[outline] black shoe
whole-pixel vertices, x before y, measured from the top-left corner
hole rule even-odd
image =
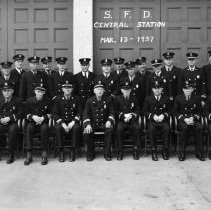
[[[30,152],[27,152],[27,156],[25,162],[24,160],[24,165],[29,165],[32,161],[33,163],[33,160]]]
[[[111,155],[107,154],[105,154],[104,157],[106,161],[111,161],[112,160]]]
[[[94,155],[87,155],[87,161],[93,161],[94,159]]]
[[[152,151],[152,160],[154,161],[158,161],[157,152],[156,151]]]
[[[185,159],[185,153],[180,153],[179,156],[179,161],[184,161]]]
[[[13,163],[14,161],[14,154],[10,154],[8,158],[6,163],[9,164]]]
[[[48,164],[48,160],[47,157],[42,157],[41,164],[42,165],[47,165]]]
[[[196,154],[196,158],[200,160],[201,161],[205,161],[205,158],[203,154]]]
[[[117,156],[117,160],[120,160],[118,161],[123,160],[123,152],[118,152]]]
[[[76,159],[75,150],[71,150],[69,161],[72,162],[74,162]]]
[[[139,154],[138,149],[134,149],[133,154],[133,159],[135,160],[139,160]]]
[[[59,162],[65,162],[65,157],[64,152],[60,152],[59,157]]]
[[[169,155],[170,157],[169,150],[168,149],[164,149],[164,151],[162,153],[162,158],[165,160],[169,160]]]

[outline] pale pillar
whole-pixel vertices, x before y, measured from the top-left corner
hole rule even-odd
[[[92,72],[93,68],[93,0],[74,0],[73,3],[73,70],[74,74],[79,72],[80,71],[80,67],[79,58],[81,58],[86,57],[91,58],[90,69]]]

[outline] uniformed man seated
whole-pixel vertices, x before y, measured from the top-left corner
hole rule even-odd
[[[208,99],[205,105],[204,110],[204,115],[208,120],[208,127],[209,135],[211,135],[211,96],[209,97],[208,98]],[[211,152],[209,152],[209,158],[211,161]]]
[[[1,88],[2,96],[0,96],[0,141],[2,144],[3,135],[6,131],[8,133],[9,149],[9,156],[6,164],[10,164],[14,162],[14,148],[18,140],[18,125],[17,123],[18,119],[22,118],[23,114],[22,104],[21,103],[19,98],[15,96],[13,96],[14,89],[13,84],[9,82],[6,82],[1,85]]]
[[[121,89],[122,95],[117,96],[114,100],[114,102],[116,113],[118,119],[117,123],[116,136],[116,142],[118,155],[117,156],[117,160],[122,160],[123,158],[123,144],[124,134],[127,129],[131,132],[134,146],[133,151],[133,159],[138,160],[139,158],[140,135],[140,131],[138,123],[138,121],[140,113],[140,107],[138,103],[136,98],[131,95],[131,84],[128,82],[123,82],[125,83],[121,84]]]
[[[177,117],[178,121],[178,127],[180,131],[179,146],[180,144],[179,153],[179,159],[180,161],[184,161],[186,157],[186,141],[188,140],[189,136],[189,132],[192,131],[194,135],[196,150],[196,156],[199,160],[203,161],[205,160],[204,153],[203,131],[203,129],[202,125],[200,121],[202,108],[201,107],[201,99],[197,94],[193,94],[193,93],[195,86],[195,81],[194,81],[189,80],[185,81],[182,87],[183,87],[183,93],[179,95],[175,98],[173,109],[173,114]]]
[[[170,129],[169,125],[170,107],[170,101],[168,97],[166,95],[162,94],[163,86],[162,80],[155,80],[152,85],[152,90],[153,94],[151,96],[147,96],[144,103],[143,109],[143,113],[146,117],[148,121],[148,133],[151,146],[152,154],[152,160],[154,161],[158,161],[157,152],[157,136],[159,130],[161,133],[161,137],[163,141],[163,147],[162,156],[164,160],[168,160],[169,158],[169,133]]]
[[[24,160],[24,165],[28,165],[33,161],[32,156],[32,147],[33,137],[36,132],[40,132],[41,136],[42,159],[41,162],[42,165],[46,165],[48,163],[47,154],[49,138],[49,128],[48,124],[50,116],[51,104],[51,100],[46,95],[45,97],[46,89],[44,88],[44,84],[42,82],[35,84],[35,90],[34,88],[35,95],[27,99],[26,104],[26,120],[27,118],[26,125],[26,144],[27,156],[25,162]]]
[[[93,91],[94,83],[95,73],[89,71],[90,63],[91,59],[89,58],[80,58],[79,60],[81,67],[81,72],[80,72],[75,75],[76,83],[77,81],[77,86],[76,93],[78,96],[82,105],[82,109],[84,110],[87,99],[94,95]]]
[[[81,131],[80,126],[81,116],[82,114],[81,105],[78,97],[72,95],[73,91],[73,84],[71,83],[67,80],[62,86],[63,95],[56,97],[54,104],[53,111],[53,118],[56,122],[55,128],[56,138],[56,142],[58,143],[59,151],[59,162],[64,162],[65,160],[64,145],[66,141],[66,139],[71,139],[71,151],[69,161],[73,162],[76,158],[75,153],[76,148],[79,144],[80,133]]]
[[[83,115],[84,138],[84,139],[87,144],[87,161],[92,161],[95,157],[95,151],[93,135],[95,131],[103,131],[104,133],[104,158],[108,161],[112,160],[111,149],[112,139],[113,127],[115,122],[114,115],[114,110],[111,96],[108,96],[104,94],[105,92],[104,85],[101,80],[97,80],[99,81],[95,81],[94,88],[94,94],[96,95],[88,99],[85,108]]]

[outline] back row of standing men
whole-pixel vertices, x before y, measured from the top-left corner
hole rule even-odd
[[[86,119],[86,112],[89,106],[93,109],[95,98],[88,102],[85,110],[84,110],[87,99],[94,95],[93,88],[104,88],[103,95],[113,98],[115,96],[123,94],[127,100],[127,91],[123,91],[130,89],[130,93],[131,97],[135,98],[136,102],[130,101],[130,108],[135,109],[135,104],[139,104],[141,111],[146,97],[151,95],[154,87],[160,89],[158,84],[162,84],[162,91],[166,97],[163,107],[157,107],[159,113],[166,110],[166,100],[170,101],[171,107],[176,96],[183,92],[184,85],[190,83],[194,84],[194,94],[200,95],[200,102],[204,105],[206,98],[211,92],[211,77],[210,64],[200,69],[195,65],[198,54],[194,53],[187,53],[188,63],[188,67],[182,70],[173,65],[174,52],[167,52],[163,54],[165,66],[162,65],[163,60],[159,59],[152,60],[153,72],[146,71],[146,57],[137,58],[135,62],[131,61],[125,63],[123,58],[115,58],[116,71],[111,71],[112,60],[104,58],[101,62],[103,74],[96,75],[89,71],[89,66],[90,58],[85,58],[79,59],[82,71],[75,75],[68,71],[66,66],[67,58],[61,57],[56,59],[58,71],[51,71],[52,60],[51,56],[40,59],[43,64],[43,70],[38,70],[38,66],[40,58],[35,56],[28,58],[29,64],[29,70],[24,72],[22,65],[25,56],[20,54],[13,56],[15,68],[11,70],[12,62],[2,62],[2,75],[0,78],[0,85],[7,89],[7,83],[13,83],[14,95],[19,96],[22,102],[28,102],[26,107],[34,112],[39,111],[39,104],[35,105],[31,97],[39,95],[35,90],[44,90],[48,98],[55,101],[56,111],[61,112],[60,114],[54,116],[58,125],[61,125],[65,119],[68,123],[68,118],[72,118],[74,114],[73,107],[69,107],[70,111],[63,103],[65,92],[65,88],[71,87],[73,90],[72,95],[77,95],[85,117],[84,121],[85,133],[89,134],[93,128],[89,128],[90,117]],[[122,135],[126,123],[132,120],[137,120],[137,115],[140,111],[136,113],[137,110],[133,110],[132,114],[120,112],[118,115],[120,120],[122,119],[124,123],[117,127],[117,134],[118,143],[121,144]],[[162,116],[155,114],[156,116],[152,115],[152,110],[147,111],[145,106],[145,112],[149,114],[149,119],[153,116],[153,121],[159,124],[161,117],[162,121],[169,116],[169,110],[161,114]],[[104,124],[104,114],[95,105],[96,125]],[[45,118],[41,119],[30,112],[27,112],[27,121],[35,121],[36,125],[46,120]],[[152,126],[151,131],[153,161],[157,160],[157,156],[154,143],[155,133]],[[60,133],[61,126],[57,128],[57,141],[59,138],[59,143],[61,148],[60,157],[62,163],[64,158]],[[92,160],[94,156],[92,141],[87,136],[90,147],[87,160]],[[120,110],[124,110],[124,106],[128,109],[125,101],[121,98],[117,98]],[[29,131],[35,129],[33,124],[29,124],[27,133],[28,139],[32,139],[32,135]],[[106,128],[109,129],[114,119],[114,112],[107,120],[111,123],[106,123]],[[138,134],[138,128],[132,124],[132,130],[135,130],[134,135],[134,140],[139,139]],[[169,158],[168,143],[164,148],[164,160]],[[67,127],[62,126],[64,130],[72,129],[76,124],[71,121]],[[111,160],[110,149],[105,154],[105,160]],[[138,160],[137,147],[135,144],[133,157]],[[122,144],[117,158],[122,160]],[[30,155],[25,162],[27,166],[32,160]],[[148,99],[149,106],[155,103],[154,99]],[[107,102],[103,101],[103,110],[106,110]],[[46,155],[44,153],[43,165],[47,163]],[[74,116],[74,122],[79,120],[81,116]],[[164,131],[163,137],[168,140],[168,136]],[[31,140],[28,144],[28,149],[31,150]],[[192,109],[196,107],[194,101]],[[108,135],[106,139],[112,139]],[[199,159],[205,159],[201,155]],[[47,139],[45,134],[43,139]],[[3,119],[3,125],[6,119]],[[211,53],[209,50],[209,58]],[[72,105],[76,105],[75,101]],[[157,109],[155,105],[153,109]],[[46,141],[44,147],[46,147]]]

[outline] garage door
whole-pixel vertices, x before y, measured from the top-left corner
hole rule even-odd
[[[94,24],[97,22],[109,22],[113,21],[120,22],[126,22],[129,27],[109,28],[94,27],[94,58],[96,71],[99,71],[100,66],[99,61],[104,57],[113,58],[119,56],[127,58],[126,60],[134,59],[140,56],[147,56],[148,63],[152,58],[160,57],[165,50],[173,50],[176,54],[175,61],[178,66],[182,67],[186,66],[186,59],[185,54],[189,51],[194,51],[199,53],[199,67],[207,62],[207,50],[211,48],[211,1],[209,0],[160,0],[149,0],[95,0],[94,9]],[[137,21],[154,21],[162,23],[166,23],[165,27],[152,28],[148,27],[137,27]],[[143,36],[154,36],[153,42],[140,40],[138,43],[137,39]],[[103,37],[114,37],[115,43],[108,43],[108,39],[106,44],[102,38]],[[127,42],[121,42],[122,37],[132,38],[134,39]],[[143,18],[144,11],[150,11],[150,17]],[[127,13],[132,14],[130,17]]]
[[[73,63],[72,61],[73,55],[72,51],[73,41],[73,1],[71,0],[9,0],[7,7],[7,31],[8,35],[7,48],[7,57],[11,60],[14,54],[21,53],[27,57],[35,55],[41,57],[47,56],[48,55],[54,58],[61,56],[65,56],[68,57],[70,69],[72,70]]]

